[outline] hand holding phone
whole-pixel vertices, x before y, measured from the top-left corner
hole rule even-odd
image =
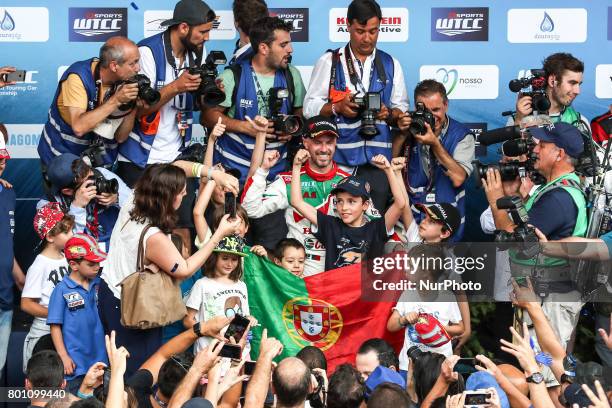
[[[225,194],[224,211],[225,214],[229,214],[231,216],[228,218],[236,218],[236,196],[231,192],[226,192]]]
[[[247,329],[249,325],[250,321],[245,317],[241,315],[236,314],[231,322],[228,327],[225,333],[225,338],[229,339],[233,337],[237,344],[241,340]]]
[[[224,344],[219,354],[220,357],[224,357],[232,359],[239,360],[241,359],[242,351],[240,346],[239,345],[231,344]]]
[[[11,67],[2,67],[0,70],[0,83],[6,83],[25,82],[26,72],[28,71],[22,70],[17,70]]]

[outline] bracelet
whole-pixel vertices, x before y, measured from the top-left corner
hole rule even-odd
[[[192,174],[194,178],[199,178],[201,175],[201,170],[203,166],[201,163],[193,163],[192,168]]]
[[[335,105],[333,102],[331,105],[331,109],[332,113],[334,116],[338,116],[335,109]]]
[[[93,393],[88,394],[84,394],[79,390],[78,390],[76,395],[78,398],[85,399],[93,398],[94,397]]]
[[[208,170],[206,178],[208,179],[206,180],[211,180],[212,178],[212,174],[214,170],[215,170],[213,166],[210,166]]]

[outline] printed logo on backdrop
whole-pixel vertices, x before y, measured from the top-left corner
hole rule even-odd
[[[379,42],[407,42],[409,33],[409,23],[408,25],[409,11],[405,8],[382,8],[382,19],[378,39]],[[347,16],[347,8],[331,8],[329,12],[329,39],[333,42],[348,42],[350,36],[348,32],[346,14]]]
[[[210,33],[210,40],[230,40],[235,38],[236,34],[236,30],[234,24],[233,14],[231,10],[215,10],[216,18],[213,23],[213,27]],[[173,10],[146,10],[144,13],[144,38],[149,37],[164,31],[167,27],[159,25],[164,21],[172,18],[173,14]]]
[[[451,66],[429,65],[420,66],[420,80],[429,79],[434,79],[441,83],[445,86],[447,93],[449,99],[495,99],[498,97],[499,77],[499,68],[495,65],[457,65]]]
[[[586,9],[580,8],[566,9],[558,8],[556,9],[512,9],[508,10],[508,25],[507,38],[510,43],[576,43],[585,42],[587,38],[587,13]]]
[[[474,134],[476,143],[475,144],[475,155],[478,157],[483,157],[487,155],[487,146],[483,145],[480,145],[478,141],[481,134],[487,131],[488,126],[486,122],[479,122],[475,123],[462,123],[470,129],[470,131]]]
[[[489,21],[489,9],[485,7],[483,8],[431,8],[431,41],[488,41]]]
[[[47,8],[43,7],[0,7],[0,42],[46,42],[49,38],[49,13]]]
[[[69,41],[74,42],[103,42],[114,36],[127,36],[128,30],[128,25],[127,8],[71,8],[69,10]]]
[[[269,15],[273,17],[278,17],[291,24],[292,24],[293,28],[291,31],[291,38],[292,42],[309,42],[309,8],[269,8]]]
[[[11,158],[21,159],[24,158],[29,159],[33,158],[35,159],[39,158],[37,151],[37,147],[39,142],[44,124],[6,124],[7,131],[9,136],[7,148],[10,152]]]
[[[597,98],[605,99],[612,98],[612,64],[601,64],[596,66],[595,81],[595,94]]]
[[[38,81],[34,79],[34,76],[38,74],[39,71],[26,71],[25,80],[22,82],[18,82],[14,85],[10,85],[0,88],[0,96],[25,96],[29,94],[32,94],[38,91]]]

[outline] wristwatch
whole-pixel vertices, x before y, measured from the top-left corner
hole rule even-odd
[[[528,383],[539,384],[543,382],[545,380],[544,379],[543,375],[539,372],[536,372],[526,378],[526,382]]]
[[[201,326],[200,322],[196,322],[193,327],[193,330],[197,337],[201,337],[205,336],[201,333]]]

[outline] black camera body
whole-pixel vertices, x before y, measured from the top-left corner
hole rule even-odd
[[[380,133],[376,126],[376,117],[382,108],[381,92],[367,92],[362,96],[353,95],[352,102],[358,105],[358,112],[361,118],[361,127],[359,131],[360,136],[365,139],[371,139]]]
[[[142,100],[149,105],[153,105],[159,101],[161,97],[160,93],[156,90],[151,87],[151,81],[146,75],[142,74],[137,74],[132,77],[128,79],[121,82],[121,84],[138,84],[138,98]],[[119,107],[119,110],[125,111],[133,109],[136,105],[136,101],[131,101],[131,102],[124,104]]]
[[[531,76],[511,80],[509,83],[509,89],[513,92],[521,92],[521,96],[530,96],[532,99],[532,106],[535,111],[542,112],[547,112],[550,107],[550,101],[545,92],[546,84],[546,75],[544,69],[530,69]]]
[[[410,132],[415,135],[423,135],[428,132],[425,123],[429,124],[432,130],[435,128],[435,118],[432,112],[426,108],[422,102],[417,102],[415,111],[408,112],[412,119],[412,121],[409,127]]]
[[[93,168],[93,175],[87,178],[88,180],[92,180],[93,184],[96,188],[96,193],[99,194],[107,193],[110,194],[117,194],[119,187],[117,179],[106,179],[103,174],[99,171]]]
[[[486,178],[489,169],[496,169],[500,172],[501,180],[504,181],[511,181],[519,177],[523,178],[531,175],[535,171],[533,167],[533,160],[527,160],[523,161],[515,160],[491,164],[485,164],[476,160],[473,161],[474,171],[478,183],[481,183],[481,179]]]
[[[98,167],[104,167],[104,159],[103,157],[106,152],[105,146],[102,140],[97,136],[92,142],[88,148],[87,148],[80,154],[80,158],[88,165],[93,168]]]
[[[495,242],[500,243],[523,243],[520,256],[524,259],[529,259],[534,257],[539,251],[539,241],[534,227],[528,225],[529,218],[521,198],[517,196],[506,196],[497,200],[496,204],[498,209],[506,210],[516,227],[512,232],[504,231],[496,231],[495,238]]]
[[[199,88],[195,91],[195,95],[199,98],[201,97],[203,104],[209,106],[217,106],[225,100],[225,93],[217,86],[216,81],[218,74],[217,67],[220,65],[225,65],[227,61],[226,57],[223,51],[211,51],[206,58],[204,63],[198,67],[191,67],[187,69],[191,75],[199,75],[201,78],[201,82]]]
[[[289,115],[281,113],[282,106],[285,100],[289,98],[289,92],[287,88],[273,87],[268,91],[268,103],[270,115],[269,120],[274,124],[274,131],[279,133],[293,135],[299,132],[302,128],[304,123],[301,117],[296,115]]]

